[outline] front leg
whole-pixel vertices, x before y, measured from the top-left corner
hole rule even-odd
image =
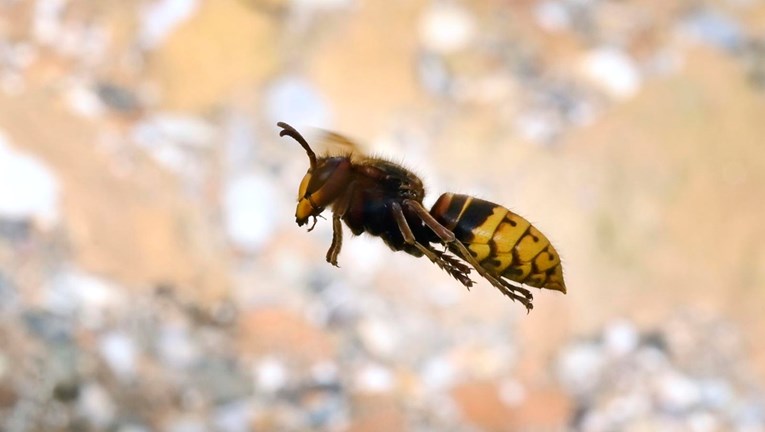
[[[326,256],[326,261],[334,266],[339,267],[337,260],[339,254],[342,246],[342,222],[341,220],[348,210],[355,190],[355,183],[351,182],[346,191],[334,205],[332,209],[333,215],[333,235],[332,242]]]
[[[337,262],[337,258],[340,252],[342,245],[342,230],[341,217],[336,212],[333,216],[333,235],[332,242],[328,251],[327,250],[326,258],[327,262],[334,266],[339,267]]]

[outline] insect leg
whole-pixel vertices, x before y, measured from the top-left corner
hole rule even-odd
[[[457,250],[459,256],[465,260],[483,277],[504,294],[512,299],[521,302],[529,310],[533,308],[531,301],[533,300],[532,294],[524,288],[505,283],[492,275],[483,267],[476,260],[470,252],[461,241],[457,240],[453,232],[452,232],[438,222],[419,202],[407,199],[403,201],[403,204],[416,213],[422,220],[439,238],[443,242],[453,247]],[[521,295],[517,294],[518,291]]]
[[[326,257],[327,262],[334,266],[339,267],[337,262],[337,258],[341,249],[342,245],[342,230],[341,217],[338,213],[334,213],[332,223],[333,221],[333,236],[331,246],[327,252]]]
[[[474,283],[468,276],[470,269],[446,254],[433,250],[428,246],[426,246],[417,241],[406,219],[401,206],[396,202],[392,202],[392,208],[393,216],[406,243],[414,246],[434,263],[464,285],[469,289]]]
[[[354,192],[355,187],[355,183],[352,182],[349,186],[345,194],[334,204],[332,209],[333,215],[333,236],[331,245],[327,252],[326,257],[327,262],[334,266],[339,267],[337,259],[342,247],[342,226],[341,219],[346,213],[350,205],[350,202]]]

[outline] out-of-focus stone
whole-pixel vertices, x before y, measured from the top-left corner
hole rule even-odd
[[[270,85],[266,92],[265,109],[272,123],[285,122],[299,128],[304,125],[309,125],[314,127],[325,128],[329,127],[331,122],[331,112],[329,108],[329,103],[319,92],[313,84],[296,76],[287,75],[279,78]]]
[[[642,82],[641,73],[634,61],[627,53],[615,48],[598,48],[587,53],[582,62],[582,69],[584,76],[603,89],[611,96],[617,99],[627,99],[633,97],[640,89]]]
[[[257,391],[272,393],[282,389],[287,384],[289,377],[288,372],[284,364],[276,358],[265,358],[258,362],[255,368],[255,387]]]
[[[601,347],[591,343],[589,344],[580,344],[572,346],[565,350],[559,361],[557,366],[559,378],[563,384],[571,393],[579,395],[585,395],[593,392],[602,376],[605,360]]]
[[[58,272],[44,285],[44,289],[41,294],[44,307],[49,311],[63,316],[79,318],[84,326],[92,328],[98,328],[102,326],[106,316],[120,309],[123,305],[124,297],[117,286],[109,281],[70,266]]]
[[[370,318],[362,321],[359,325],[358,329],[361,340],[364,345],[373,355],[384,358],[392,356],[399,348],[399,335],[396,327],[385,320]]]
[[[622,356],[630,353],[637,348],[639,339],[637,331],[633,324],[625,320],[621,320],[612,323],[604,330],[604,347],[606,351],[615,356]]]
[[[199,0],[158,0],[145,5],[140,12],[140,27],[138,31],[138,39],[143,49],[152,49],[162,44],[165,40],[178,26],[191,17],[197,12],[199,5]]]
[[[235,401],[216,407],[213,414],[212,423],[219,432],[246,432],[251,430],[249,425],[253,417],[253,411],[252,404],[246,399]]]
[[[419,29],[421,43],[428,49],[443,54],[448,54],[466,48],[475,36],[477,25],[474,18],[467,9],[457,3],[434,2],[424,10]]]
[[[189,334],[188,328],[180,326],[166,325],[158,331],[156,343],[156,349],[162,361],[169,367],[176,369],[182,369],[190,367],[200,360],[200,348],[196,342]]]
[[[277,36],[275,24],[240,0],[219,0],[212,2],[203,2],[194,16],[181,24],[153,54],[150,68],[152,75],[156,77],[162,90],[162,104],[167,107],[184,110],[203,110],[231,97],[237,92],[251,88],[273,71],[277,61]]]
[[[254,174],[241,175],[226,182],[222,196],[222,201],[224,224],[229,241],[238,250],[245,252],[256,252],[270,240],[283,212],[278,211],[284,207],[276,205],[281,201],[277,194],[278,189],[270,177]]]
[[[13,148],[4,132],[0,129],[0,218],[15,220],[24,219],[30,219],[45,226],[55,223],[59,215],[59,193],[60,187],[58,178],[45,163],[30,155]]]
[[[370,364],[361,367],[354,376],[354,384],[355,390],[361,393],[371,394],[386,393],[391,392],[396,384],[396,378],[393,372],[389,369],[379,364]]]
[[[102,430],[107,429],[114,419],[117,413],[117,408],[112,398],[105,388],[99,384],[95,383],[90,383],[83,388],[81,396],[79,400],[79,410],[87,421],[95,427]]]
[[[133,340],[126,334],[119,332],[112,332],[103,336],[100,342],[100,348],[101,354],[115,375],[122,380],[125,381],[134,377],[136,373],[137,365],[137,348]]]
[[[679,26],[681,32],[690,36],[701,42],[712,46],[730,51],[734,51],[741,48],[744,41],[744,36],[740,24],[735,20],[714,9],[703,9],[690,14]]]

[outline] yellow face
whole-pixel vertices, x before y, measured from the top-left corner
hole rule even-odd
[[[295,214],[297,223],[301,226],[306,222],[309,217],[318,215],[320,212],[313,214],[316,210],[311,204],[310,198],[307,194],[307,189],[312,176],[311,174],[312,170],[310,168],[303,178],[300,184],[298,194],[298,203]]]
[[[331,157],[319,159],[315,168],[310,168],[300,183],[298,194],[298,204],[296,210],[296,222],[301,226],[307,222],[308,218],[318,216],[326,207],[334,202],[346,189],[350,180],[351,167],[349,157]]]

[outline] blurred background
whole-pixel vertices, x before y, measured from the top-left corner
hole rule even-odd
[[[515,431],[764,431],[765,422],[765,0],[386,0],[0,0],[0,431]],[[357,139],[362,150],[401,161],[425,179],[428,207],[445,191],[473,194],[504,205],[531,220],[561,252],[569,292],[536,291],[531,314],[480,279],[470,293],[428,261],[389,251],[379,239],[347,235],[338,270],[323,260],[331,239],[331,224],[322,219],[311,234],[294,224],[297,186],[309,164],[303,150],[291,140],[278,138],[275,122],[285,120],[301,130],[324,127]]]

